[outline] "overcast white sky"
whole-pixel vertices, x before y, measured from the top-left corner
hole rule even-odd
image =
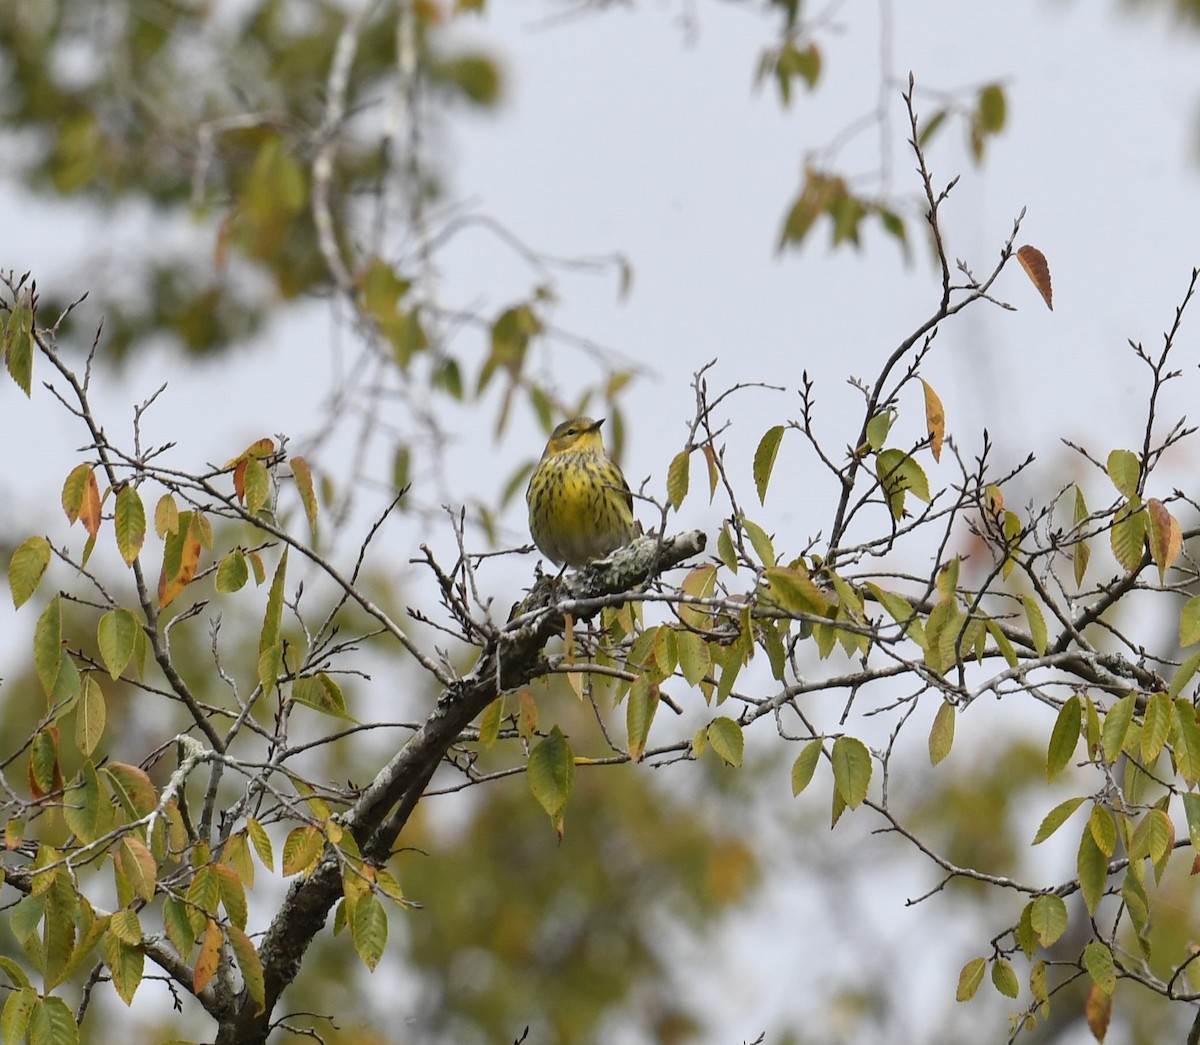
[[[938,284],[918,237],[910,266],[887,236],[869,232],[862,252],[830,250],[822,227],[802,253],[773,254],[780,221],[798,186],[803,158],[876,103],[879,71],[881,4],[862,0],[838,7],[834,30],[818,35],[826,70],[818,91],[781,110],[772,89],[752,90],[759,51],[772,39],[768,24],[732,3],[697,4],[691,28],[681,27],[678,5],[651,3],[545,26],[541,3],[495,3],[465,37],[497,50],[509,71],[508,96],[499,117],[461,122],[451,132],[453,188],[539,249],[562,255],[626,254],[636,273],[630,300],[618,303],[613,279],[569,278],[557,322],[645,363],[654,373],[629,391],[626,473],[658,494],[692,411],[691,372],[716,357],[713,387],[744,380],[786,385],[788,394],[748,393],[733,407],[743,423],[730,437],[730,461],[748,479],[752,449],[766,426],[795,416],[800,370],[815,374],[829,447],[838,451],[856,434],[846,377],[867,375],[935,307]],[[1113,1],[975,3],[892,3],[891,71],[933,92],[1003,81],[1009,99],[1009,129],[990,143],[983,168],[970,164],[957,126],[944,127],[929,154],[938,181],[963,176],[943,214],[950,252],[987,272],[1021,207],[1029,208],[1020,239],[1044,250],[1054,276],[1055,310],[1049,313],[1015,265],[995,289],[1017,313],[982,306],[945,328],[925,373],[945,403],[948,429],[971,449],[986,425],[1009,463],[1035,448],[1045,455],[1041,483],[1059,478],[1058,434],[1091,443],[1099,456],[1140,439],[1144,381],[1124,342],[1128,336],[1157,344],[1200,256],[1200,171],[1195,127],[1200,106],[1200,40],[1164,19],[1128,18]],[[106,393],[109,426],[129,423],[132,403],[172,376],[163,432],[187,445],[186,461],[222,458],[264,432],[302,432],[320,397],[319,379],[264,400],[261,389],[320,355],[329,331],[310,311],[303,322],[281,323],[261,355],[228,364],[201,366],[182,379],[172,358],[148,362]],[[46,286],[116,230],[56,205],[53,211],[0,182],[5,267],[32,268]],[[0,524],[31,523],[58,488],[81,437],[30,442],[31,411],[49,408],[44,392],[29,407],[10,386],[0,393],[0,439],[10,449]],[[529,292],[529,273],[512,254],[475,237],[445,259],[445,295],[498,309]],[[828,488],[805,487],[809,462],[798,440],[785,443],[763,521],[809,533],[827,526]],[[541,437],[524,419],[495,451],[485,431],[464,434],[458,467],[478,470],[478,490],[495,489]],[[793,1001],[750,956],[734,976],[749,992],[742,1012],[725,1012],[722,1041],[752,1037]],[[917,194],[898,89],[891,107],[895,193]],[[1184,382],[1166,412],[1182,414],[1196,398],[1200,313],[1185,323]],[[870,131],[843,155],[851,170],[870,170],[879,139]],[[716,516],[695,496],[683,508],[681,524],[713,527]],[[819,927],[803,921],[772,928],[806,938]],[[12,607],[0,599],[0,633],[12,631]],[[508,519],[514,535],[523,533],[523,504]],[[154,230],[135,215],[130,236]],[[913,399],[908,421],[919,423],[921,404]],[[932,113],[937,101],[923,94],[919,107]],[[573,364],[556,372],[567,390]]]

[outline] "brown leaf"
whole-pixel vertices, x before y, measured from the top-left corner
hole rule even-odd
[[[1016,250],[1017,258],[1022,267],[1045,301],[1049,309],[1053,310],[1051,277],[1047,261],[1043,253],[1032,245],[1025,245]]]

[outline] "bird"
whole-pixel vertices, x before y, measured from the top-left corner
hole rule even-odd
[[[633,511],[633,495],[619,467],[607,454],[600,431],[604,418],[575,417],[561,422],[551,434],[544,451],[531,476],[526,492],[531,536],[538,549],[557,566],[580,567],[632,542],[637,532]]]

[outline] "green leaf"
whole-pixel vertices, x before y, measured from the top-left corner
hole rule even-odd
[[[629,754],[634,762],[640,761],[644,753],[649,731],[660,702],[658,685],[652,682],[646,674],[639,674],[630,687],[627,702],[627,727]]]
[[[1009,998],[1016,998],[1019,993],[1019,982],[1012,966],[1006,959],[998,958],[993,960],[991,970],[992,981],[998,992]]]
[[[293,701],[312,708],[330,716],[352,722],[357,721],[348,713],[343,692],[334,679],[324,671],[314,676],[303,676],[295,679],[292,685],[291,696]]]
[[[241,972],[244,985],[251,1000],[257,1003],[259,1013],[265,1010],[265,986],[264,973],[260,958],[254,944],[242,929],[232,925],[225,925],[224,930]],[[385,917],[383,937],[386,944],[386,919]]]
[[[717,550],[718,556],[722,563],[733,574],[738,573],[738,562],[736,550],[727,524],[723,524],[717,540]]]
[[[878,452],[883,448],[888,434],[895,420],[896,415],[894,410],[885,410],[872,416],[867,425],[866,432],[867,442],[871,450]]]
[[[1124,503],[1117,511],[1110,532],[1110,544],[1114,556],[1126,572],[1131,572],[1139,566],[1142,557],[1146,531],[1146,515],[1137,499]]]
[[[1185,687],[1195,675],[1200,666],[1200,651],[1197,651],[1186,658],[1174,674],[1168,692],[1168,696],[1173,699],[1179,696]]]
[[[1036,845],[1044,841],[1056,832],[1059,827],[1081,806],[1086,799],[1081,796],[1068,799],[1055,806],[1044,818],[1031,844]]]
[[[30,1045],[79,1045],[79,1036],[78,1027],[73,1013],[62,998],[52,995],[36,999],[30,1019],[28,1033]]]
[[[14,608],[19,608],[36,590],[49,564],[51,553],[50,541],[41,536],[31,536],[19,545],[10,558],[8,577]]]
[[[906,493],[911,492],[919,499],[927,503],[931,500],[928,479],[923,470],[912,456],[898,449],[893,448],[881,451],[877,456],[877,475],[888,501],[893,517],[899,519],[903,516]]]
[[[128,664],[133,655],[139,630],[138,620],[130,610],[118,608],[105,613],[100,619],[97,630],[97,638],[99,650],[106,669],[113,680],[118,679]]]
[[[743,516],[740,520],[741,526],[749,539],[756,554],[764,566],[770,567],[775,564],[776,557],[772,541],[763,528],[748,518]]]
[[[669,464],[667,478],[667,493],[668,501],[677,512],[688,492],[690,480],[690,454],[686,449],[676,454]]]
[[[1027,595],[1021,598],[1025,609],[1032,643],[1039,657],[1045,656],[1048,642],[1047,626],[1042,612],[1035,599]]]
[[[62,665],[62,621],[60,597],[56,595],[50,602],[40,616],[35,629],[33,652],[37,674],[47,697],[52,697]]]
[[[965,1002],[973,998],[981,983],[987,966],[986,958],[976,957],[967,962],[960,972],[956,994],[956,1001]]]
[[[249,576],[249,568],[244,552],[239,548],[235,548],[223,558],[218,568],[215,580],[215,588],[218,593],[230,594],[239,590],[247,583]]]
[[[124,562],[129,566],[136,559],[143,545],[146,532],[146,515],[141,499],[135,488],[127,483],[121,485],[117,492],[114,524],[118,550]]]
[[[1172,702],[1166,693],[1161,691],[1152,694],[1147,700],[1141,736],[1141,754],[1143,763],[1150,767],[1158,757],[1168,738],[1172,721]]]
[[[744,737],[740,725],[733,719],[722,716],[713,720],[707,728],[707,738],[709,744],[726,765],[736,768],[741,767],[744,751]]]
[[[1104,806],[1096,804],[1092,809],[1088,822],[1088,828],[1092,835],[1093,839],[1106,858],[1111,858],[1115,850],[1117,837],[1117,828],[1111,812]]]
[[[1139,496],[1138,487],[1141,475],[1139,458],[1131,451],[1118,449],[1111,452],[1107,460],[1107,473],[1117,490],[1125,497],[1131,500]]]
[[[29,293],[25,291],[18,294],[5,327],[3,338],[3,352],[8,372],[27,397],[31,397],[33,345],[33,328],[34,316]]]
[[[1182,609],[1180,617],[1180,645],[1184,647],[1200,642],[1200,594],[1189,599]]]
[[[1197,721],[1196,710],[1187,699],[1181,698],[1175,701],[1175,718],[1177,725],[1177,740],[1175,746],[1175,757],[1179,772],[1189,787],[1200,782],[1200,725]]]
[[[767,489],[785,429],[783,425],[777,425],[767,430],[758,444],[753,461],[753,476],[760,503],[764,503]]]
[[[1065,902],[1056,894],[1043,894],[1032,901],[1030,915],[1031,926],[1037,935],[1039,944],[1044,948],[1052,945],[1061,937],[1068,924],[1068,912]]]
[[[1061,708],[1052,731],[1047,754],[1047,778],[1050,782],[1065,768],[1072,758],[1079,739],[1081,728],[1082,704],[1080,698],[1076,695],[1068,699]]]
[[[276,569],[269,592],[259,642],[259,652],[260,656],[278,644],[282,619],[285,580],[288,556],[288,549],[285,548]]]
[[[575,770],[573,754],[569,744],[557,725],[531,750],[528,761],[528,775],[532,793],[544,810],[553,818],[563,810],[573,787]]]
[[[1082,894],[1089,914],[1094,915],[1104,892],[1107,882],[1108,868],[1107,859],[1097,845],[1090,831],[1085,829],[1081,837],[1077,860],[1077,870]]]
[[[382,904],[373,893],[367,893],[354,904],[351,926],[351,936],[356,950],[363,962],[371,971],[375,969],[384,952],[388,935],[388,923],[387,914]]]
[[[834,743],[832,751],[832,762],[835,787],[838,793],[849,808],[854,809],[863,801],[867,794],[872,774],[872,765],[869,751],[861,741],[852,737],[844,736],[838,738]]]
[[[815,738],[807,743],[794,763],[791,772],[791,782],[793,797],[798,796],[808,785],[811,781],[822,752],[823,743],[821,738]]]
[[[999,84],[991,84],[984,87],[980,92],[978,100],[977,121],[980,130],[986,134],[996,134],[1003,129],[1006,119],[1006,101],[1003,89]]]
[[[77,746],[82,754],[89,755],[95,750],[104,731],[106,723],[106,705],[103,692],[93,673],[89,672],[83,677],[80,697],[76,706],[76,718],[75,741]]]
[[[988,619],[986,625],[988,633],[992,635],[997,647],[1007,664],[1011,667],[1015,667],[1019,663],[1015,650],[1010,641],[1003,631],[999,623],[992,619]]]
[[[956,717],[956,706],[944,700],[936,713],[929,737],[928,743],[930,760],[932,765],[937,765],[949,754],[954,740]]]
[[[1102,730],[1102,746],[1105,760],[1110,763],[1114,762],[1121,753],[1135,710],[1136,695],[1131,693],[1116,702],[1105,715]]]
[[[696,686],[711,673],[713,665],[710,648],[701,634],[687,630],[680,630],[677,634],[677,650],[679,667],[689,685]]]
[[[1112,953],[1105,944],[1097,940],[1093,940],[1084,948],[1083,959],[1084,965],[1097,987],[1106,994],[1111,995],[1116,987],[1116,973]]]

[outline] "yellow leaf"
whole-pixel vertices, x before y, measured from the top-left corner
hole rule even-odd
[[[922,379],[924,393],[926,424],[930,442],[930,448],[935,461],[940,461],[941,452],[945,433],[945,418],[944,409],[939,397],[931,386]]]

